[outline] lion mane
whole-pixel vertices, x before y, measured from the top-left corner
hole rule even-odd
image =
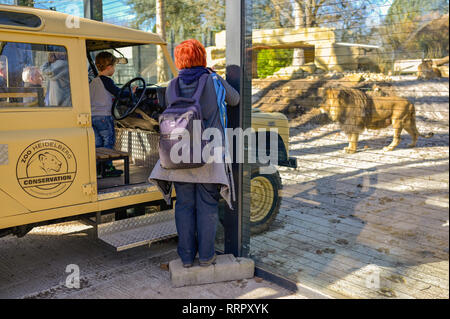
[[[331,92],[327,90],[327,98],[334,98],[338,109],[337,118],[333,119],[340,124],[340,128],[347,134],[360,133],[364,131],[372,114],[373,106],[373,101],[365,93],[360,90],[351,88],[342,87],[340,88],[330,88]],[[330,109],[328,108],[327,112],[330,113]]]

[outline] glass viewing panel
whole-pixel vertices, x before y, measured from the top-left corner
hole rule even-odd
[[[264,172],[247,166],[243,175],[251,176],[250,189],[244,192],[244,202],[250,202],[248,222],[243,221],[244,230],[251,231],[249,254],[261,268],[334,297],[375,298],[448,298],[449,196],[449,156],[448,1],[374,1],[282,1],[246,1],[247,15],[243,18],[252,28],[244,34],[252,43],[246,43],[245,52],[251,52],[252,61],[245,64],[247,90],[242,94],[251,96],[252,113],[242,121],[251,121],[252,127],[269,127],[278,130],[278,163],[274,163],[275,171]]]

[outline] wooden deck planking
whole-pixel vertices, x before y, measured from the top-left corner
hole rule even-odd
[[[386,275],[382,277],[384,281],[391,276],[403,276],[406,284],[392,283],[391,288],[396,294],[396,298],[448,298],[448,252],[442,251],[442,247],[448,247],[448,234],[442,225],[449,213],[443,207],[433,208],[434,215],[421,213],[417,215],[406,208],[415,208],[415,205],[404,205],[405,210],[399,211],[398,201],[394,202],[394,208],[387,205],[376,205],[383,211],[389,211],[391,216],[393,208],[396,216],[394,220],[388,216],[379,216],[373,214],[371,204],[367,210],[358,209],[358,213],[350,214],[340,214],[338,210],[348,208],[349,197],[344,193],[349,189],[341,189],[339,194],[329,194],[328,200],[324,200],[326,193],[319,198],[311,196],[312,199],[293,196],[314,189],[320,194],[321,187],[315,183],[317,175],[298,185],[287,185],[283,190],[282,211],[277,218],[290,231],[289,235],[278,233],[276,228],[266,233],[265,240],[272,240],[270,248],[274,255],[292,252],[291,256],[284,261],[290,266],[283,268],[279,256],[272,260],[274,271],[285,275],[300,267],[308,267],[314,273],[310,276],[301,271],[298,279],[326,292],[331,290],[351,297],[377,298],[384,297],[378,293],[368,292],[360,276],[345,273],[341,269],[352,269],[367,266],[375,262],[386,263],[394,269],[389,269],[385,266],[379,267]],[[333,258],[322,255],[318,257],[311,253],[306,253],[310,260],[307,264],[304,260],[293,259],[293,256],[306,252],[296,247],[305,242],[312,243],[319,249],[325,245],[331,246],[336,252]],[[416,252],[427,252],[423,249],[431,249],[433,257],[442,256],[431,265],[408,266],[408,262],[428,261]],[[357,240],[343,248],[332,242],[347,235],[356,236]],[[329,266],[327,263],[337,259],[341,262],[338,267],[322,269],[317,273],[313,271],[318,265]],[[256,241],[250,246],[259,251],[260,246],[267,247],[267,242]],[[323,272],[333,274],[338,283],[333,283],[332,279],[325,276],[327,280],[318,280],[323,277]],[[293,237],[300,240],[293,243],[294,247],[286,244]],[[389,249],[389,256],[384,255],[376,249]],[[352,203],[361,204],[361,200],[355,196],[357,200],[349,199]],[[419,237],[422,243],[413,242],[411,237]],[[380,199],[378,194],[372,193],[372,199]],[[419,223],[423,217],[427,217],[425,225]],[[394,231],[394,235],[387,232],[388,227]],[[299,211],[299,201],[305,209]],[[367,250],[368,245],[375,245],[371,250]],[[408,195],[402,195],[408,199],[414,196]],[[375,192],[379,192],[378,187],[373,187]],[[401,270],[398,266],[400,259],[402,266]],[[339,223],[329,223],[333,219]],[[421,231],[417,232],[417,227],[421,227]],[[387,243],[388,239],[396,242]],[[384,238],[381,243],[378,238]],[[348,283],[341,283],[342,279]],[[283,241],[283,245],[278,244]]]
[[[297,157],[299,161],[304,161],[307,163],[315,162],[320,164],[325,167],[330,167],[349,168],[361,170],[367,170],[375,167],[378,169],[391,169],[395,167],[405,170],[408,169],[414,169],[421,168],[417,171],[411,171],[416,174],[404,174],[397,172],[390,172],[393,176],[413,178],[417,175],[419,179],[428,181],[430,176],[436,173],[445,173],[444,167],[431,167],[426,165],[435,162],[445,162],[449,152],[443,148],[443,152],[438,157],[427,159],[420,157],[404,157],[398,156],[390,158],[390,161],[383,161],[381,155],[385,155],[385,158],[389,158],[389,153],[372,153],[365,151],[359,152],[346,157],[342,152],[342,148],[348,143],[343,141],[341,146],[330,146],[317,144],[308,144],[308,146],[303,148],[293,148],[291,153]],[[431,178],[431,181],[441,182],[446,180]],[[316,150],[320,148],[321,152],[318,154]]]
[[[422,217],[426,212],[426,218],[423,222],[430,222],[434,231],[437,230],[436,225],[442,225],[448,218],[448,209],[444,207],[431,207],[422,201],[416,202],[417,198],[413,196],[409,195],[398,198],[391,193],[391,196],[383,196],[375,189],[368,197],[367,192],[363,192],[357,188],[348,190],[343,187],[338,190],[330,188],[324,192],[322,185],[314,185],[318,189],[312,190],[316,193],[305,192],[295,185],[285,185],[281,192],[283,199],[294,202],[304,201],[309,199],[315,201],[317,205],[333,203],[333,207],[336,209],[342,208],[344,214],[349,212],[349,208],[353,207],[353,211],[358,207],[358,213],[365,211],[375,216],[384,210],[394,208],[396,214],[399,214],[399,218],[404,218],[407,220],[412,217]],[[403,204],[411,200],[413,204]],[[417,204],[422,205],[419,211]],[[337,205],[339,201],[342,206]],[[366,207],[362,207],[363,203]],[[388,220],[391,220],[391,215]]]
[[[359,269],[369,265],[376,264],[379,268],[394,274],[406,277],[413,281],[420,286],[431,284],[438,288],[440,293],[448,287],[444,282],[448,282],[448,276],[443,276],[447,278],[436,277],[435,273],[426,275],[422,268],[418,274],[411,273],[417,266],[411,267],[406,266],[402,267],[398,267],[395,262],[387,261],[382,254],[378,253],[375,249],[369,249],[358,243],[347,245],[351,247],[343,247],[333,242],[327,242],[328,236],[316,236],[313,231],[307,230],[300,230],[300,233],[293,234],[292,231],[289,236],[284,236],[283,240],[291,243],[284,251],[292,251],[294,255],[301,255],[303,251],[300,247],[299,243],[303,243],[308,242],[312,248],[306,251],[308,254],[312,252],[314,262],[318,261],[318,265],[331,265],[330,263],[336,263],[336,259],[339,259],[339,269]],[[275,232],[267,236],[270,240],[275,241],[284,234]],[[334,253],[325,252],[327,248],[336,250]],[[317,250],[321,250],[323,252],[317,255]],[[327,263],[323,262],[327,259]],[[399,269],[404,267],[404,270]]]
[[[292,233],[287,236],[286,234],[273,232],[272,234],[263,236],[265,242],[258,242],[256,239],[251,246],[257,247],[263,251],[272,251],[275,256],[276,260],[280,259],[280,254],[285,254],[289,251],[289,264],[296,265],[302,269],[307,266],[317,271],[316,275],[323,272],[329,273],[331,265],[327,262],[327,252],[320,255],[306,251],[293,237]],[[303,231],[294,238],[301,239],[301,243],[307,243],[311,245],[311,249],[317,249],[332,248],[336,249],[336,253],[332,255],[334,259],[338,256],[342,259],[336,269],[338,276],[334,279],[339,281],[344,274],[346,279],[350,274],[345,272],[346,269],[353,270],[366,265],[366,264],[357,260],[365,258],[360,254],[356,254],[356,260],[355,257],[347,259],[345,255],[340,256],[339,254],[348,253],[348,249],[340,247],[334,244],[322,241],[322,243],[315,238],[314,232],[310,232],[312,237],[306,236]],[[440,294],[442,294],[442,290],[433,291],[433,289],[428,293],[414,295],[416,298],[420,295],[425,298],[436,297]],[[281,238],[290,244],[281,251],[275,251],[280,248],[275,244]],[[370,260],[370,256],[364,256],[367,260],[367,265],[373,264],[377,260]],[[278,272],[286,273],[286,270],[279,266]],[[326,240],[330,238],[327,234],[321,240]],[[410,296],[402,289],[398,292]],[[267,245],[267,241],[270,241],[270,250]],[[322,264],[325,268],[316,269]],[[422,287],[429,286],[426,284],[422,283]],[[296,259],[292,256],[302,256]],[[342,260],[347,260],[347,266]],[[368,294],[360,297],[370,297]],[[357,282],[361,285],[361,278]],[[309,263],[305,262],[309,259]]]
[[[293,225],[287,228],[289,235],[282,239],[288,241],[295,239],[295,240],[299,241],[295,243],[297,247],[302,243],[309,242],[314,245],[313,249],[318,249],[322,250],[326,248],[332,248],[344,255],[352,258],[357,255],[359,260],[369,264],[373,262],[384,264],[383,266],[394,268],[405,269],[409,268],[408,263],[420,263],[420,260],[403,259],[403,265],[399,265],[398,256],[394,256],[382,252],[373,247],[368,246],[357,242],[350,242],[344,247],[333,241],[329,234],[324,234],[307,228],[303,228],[297,225]],[[428,261],[424,260],[424,266],[421,266],[421,271],[423,274],[416,277],[416,279],[425,281],[431,283],[436,279],[448,282],[448,274],[443,268],[441,272],[437,271],[435,266],[431,267],[427,266]],[[444,288],[448,286],[438,284],[439,287]],[[283,234],[274,233],[280,238]]]
[[[384,175],[389,175],[389,174],[376,171],[371,172],[370,169],[347,170],[344,168],[331,167],[326,169],[322,168],[316,168],[310,163],[302,163],[300,160],[298,163],[299,167],[308,167],[307,170],[299,169],[297,174],[308,176],[316,179],[327,178],[340,179],[341,174],[343,178],[350,177],[356,178],[363,173],[367,173],[370,177],[370,173],[376,173],[375,177],[377,181],[377,185],[372,188],[383,190],[380,186],[382,182],[386,182],[382,187],[390,187],[392,188],[386,191],[392,191],[399,194],[404,194],[400,191],[405,190],[414,192],[417,197],[427,200],[431,199],[427,196],[421,195],[424,193],[426,194],[429,189],[436,189],[437,186],[442,190],[448,189],[448,182],[439,181],[435,181],[435,187],[433,188],[430,180],[426,180],[426,186],[422,187],[417,185],[411,186],[412,182],[423,183],[425,180],[421,179],[403,177],[402,183],[396,183],[392,181],[392,177],[381,177]],[[347,181],[349,180],[341,180],[341,182],[348,185],[353,185]],[[437,201],[440,203],[444,203],[448,206],[448,201]],[[318,158],[315,162],[319,162]],[[395,189],[391,187],[395,185]],[[441,174],[445,176],[442,172]]]
[[[364,270],[359,270],[362,274],[358,274],[358,270],[352,267],[348,268],[344,265],[340,264],[336,267],[331,266],[327,261],[323,261],[312,253],[307,253],[302,256],[302,260],[293,260],[296,264],[295,268],[281,265],[279,259],[272,262],[265,260],[261,261],[265,264],[270,263],[276,268],[279,273],[287,274],[301,282],[308,280],[308,282],[315,282],[316,286],[320,283],[321,287],[330,289],[331,286],[349,286],[351,288],[335,290],[340,294],[346,295],[347,297],[368,298],[379,298],[379,289],[367,288],[366,283],[368,272],[364,273]],[[413,296],[404,288],[400,288],[392,284],[386,285],[386,279],[383,277],[379,279],[382,284],[379,288],[388,288],[396,292],[397,297],[408,298],[437,298],[439,292],[434,293],[416,294]],[[289,252],[294,253],[295,247],[289,247]],[[319,281],[324,278],[326,280]],[[424,285],[425,288],[430,287]]]
[[[309,260],[308,258],[304,258],[301,262],[299,260],[297,269],[282,267],[279,259],[272,262],[266,258],[260,261],[259,262],[273,271],[273,272],[281,274],[293,280],[306,285],[333,296],[349,298],[381,298],[377,290],[367,288],[359,283],[355,283],[353,278],[347,279],[349,275],[340,270],[335,271],[331,269],[317,268],[318,264],[317,260]],[[401,298],[411,298],[410,296],[404,295],[399,293]]]
[[[373,237],[371,234],[371,230],[364,229],[364,233],[361,232],[362,228],[357,228],[356,233],[353,226],[349,225],[339,224],[331,226],[329,221],[322,222],[321,218],[314,216],[301,214],[299,216],[289,219],[289,222],[299,230],[302,230],[308,226],[310,230],[318,234],[322,234],[328,238],[329,243],[339,239],[345,239],[350,242],[349,236],[352,236],[360,241],[365,240],[376,247],[381,251],[387,246],[390,245],[390,250],[393,246],[388,242],[381,242],[374,238],[379,238],[384,235],[385,236],[388,234],[378,234]],[[418,258],[423,257],[414,250],[410,250],[409,245],[411,241],[399,241],[396,242],[396,248],[401,250],[400,252],[405,251],[401,254],[395,254],[396,250],[389,251],[390,258],[404,258],[406,262],[410,261],[414,261],[417,259],[411,259],[410,256],[415,256]],[[289,217],[290,216],[280,213],[283,218]],[[286,222],[285,227],[291,226]],[[399,261],[394,259],[394,263]],[[370,227],[366,225],[365,228]],[[293,231],[295,234],[295,228]]]
[[[337,212],[333,212],[336,208],[336,203],[326,203],[322,202],[320,206],[316,206],[307,202],[296,199],[294,200],[284,197],[283,200],[289,202],[291,208],[300,209],[304,208],[303,213],[309,213],[305,210],[320,210],[321,218],[327,221],[331,220],[333,213],[339,222],[339,224],[346,225],[350,223],[353,225],[362,225],[358,228],[362,228],[364,224],[369,223],[373,226],[379,224],[379,229],[375,232],[381,236],[388,234],[385,232],[391,230],[395,232],[391,235],[403,236],[399,231],[404,231],[404,236],[412,237],[417,234],[410,232],[407,230],[393,229],[392,224],[396,219],[392,220],[378,216],[373,217],[368,213],[355,213],[347,215],[343,214],[339,211]],[[406,224],[415,227],[420,227],[424,231],[428,231],[427,235],[427,239],[431,241],[435,241],[440,243],[444,242],[448,242],[448,233],[443,229],[438,229],[435,227],[430,227],[426,225],[408,223]],[[436,243],[429,246],[431,248],[435,248]],[[439,228],[443,228],[441,224],[439,224]],[[300,203],[302,206],[298,207]],[[411,218],[410,217],[403,217],[405,218]]]
[[[408,201],[405,201],[405,197],[410,200],[419,201],[423,204],[428,201],[434,202],[430,197],[424,197],[419,194],[406,194],[398,192],[393,193],[392,191],[386,190],[373,186],[364,186],[364,179],[353,182],[346,180],[342,181],[337,179],[334,183],[339,182],[339,192],[330,188],[332,195],[337,195],[347,191],[360,201],[372,199],[380,201],[381,199],[388,198],[392,200],[399,199],[396,203],[396,208],[401,207],[405,209],[398,210],[411,214],[410,208],[414,206],[414,204],[409,204]],[[317,192],[323,192],[320,179],[328,179],[332,180],[333,173],[327,176],[324,176],[310,168],[308,168],[309,173],[299,172],[297,173],[302,180],[302,184],[308,183],[313,184]],[[448,197],[443,201],[434,201],[438,205],[432,206],[428,203],[426,209],[430,212],[430,216],[434,218],[442,218],[442,213],[447,211],[449,203],[448,202]],[[291,195],[295,195],[301,193],[302,185],[300,184],[289,184],[289,177],[284,179],[288,184],[282,189],[282,194]],[[354,195],[355,190],[361,190],[357,188],[361,188],[365,190],[365,192],[358,196]],[[443,190],[435,190],[434,193],[445,196]],[[346,199],[348,201],[355,202],[355,199]],[[354,179],[360,179],[357,174]],[[376,207],[385,207],[380,205],[379,205]],[[312,175],[313,173],[317,173],[317,175]],[[353,198],[348,195],[347,195],[348,198]]]

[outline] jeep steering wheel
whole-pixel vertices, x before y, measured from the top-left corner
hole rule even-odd
[[[142,101],[145,95],[146,88],[146,84],[145,80],[141,77],[135,77],[123,85],[113,103],[112,108],[112,113],[113,117],[117,120],[121,120],[133,113]],[[133,93],[131,84],[138,81],[141,82],[143,88],[141,92],[138,97],[135,93]],[[125,89],[128,89],[129,95],[122,98]]]

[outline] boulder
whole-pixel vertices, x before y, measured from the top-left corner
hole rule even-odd
[[[299,69],[304,70],[302,71],[312,74],[313,72],[314,74],[317,69],[317,67],[314,62],[310,62],[312,63],[309,63],[299,66]]]

